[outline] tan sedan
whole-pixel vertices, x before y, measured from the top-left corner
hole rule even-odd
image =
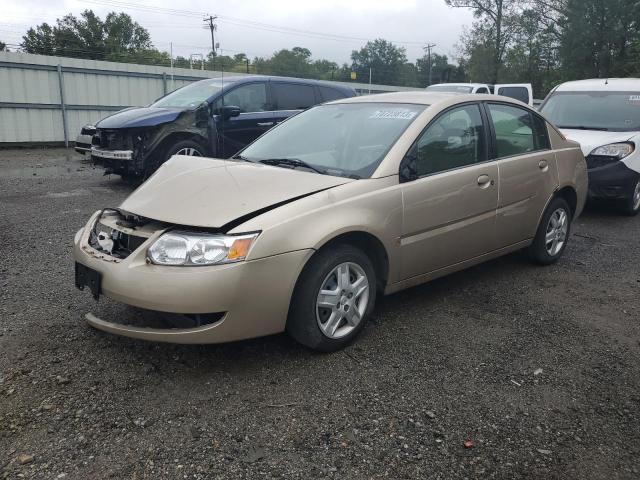
[[[164,329],[106,321],[88,313],[89,324],[104,331],[142,339],[182,343],[216,343],[286,332],[303,344],[322,351],[336,350],[351,341],[365,325],[377,298],[517,250],[526,249],[533,261],[546,265],[557,261],[566,247],[572,220],[581,213],[587,192],[586,164],[578,144],[567,140],[539,114],[522,103],[498,96],[411,92],[358,97],[314,107],[280,124],[230,160],[174,156],[118,207],[97,211],[75,237],[76,285],[136,307],[181,315]]]

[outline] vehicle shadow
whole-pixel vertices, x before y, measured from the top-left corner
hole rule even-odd
[[[515,253],[386,297],[380,298],[375,311],[367,326],[354,343],[341,352],[326,354],[315,352],[300,345],[284,334],[221,344],[201,345],[181,345],[149,342],[110,335],[95,330],[94,342],[104,343],[100,348],[112,350],[114,356],[138,356],[142,353],[146,362],[151,362],[159,372],[171,366],[180,366],[181,374],[205,377],[215,372],[221,373],[261,371],[266,364],[279,365],[286,361],[302,365],[324,362],[342,361],[353,352],[368,348],[382,349],[395,348],[391,345],[385,345],[386,340],[377,334],[382,329],[395,330],[394,345],[403,340],[396,335],[406,335],[408,340],[412,333],[401,328],[402,316],[394,315],[395,312],[425,312],[425,316],[453,291],[477,288],[497,277],[509,276],[524,268],[534,268],[522,254]],[[122,315],[136,314],[136,308],[123,306]]]

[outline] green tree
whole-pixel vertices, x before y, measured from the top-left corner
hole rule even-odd
[[[352,64],[352,68],[357,74],[359,80],[364,82],[368,81],[371,68],[372,83],[398,85],[404,85],[408,79],[410,81],[414,79],[406,77],[408,71],[402,67],[407,63],[406,50],[404,47],[397,47],[387,40],[381,39],[367,42],[367,44],[359,50],[353,50],[351,56]]]
[[[477,50],[490,62],[488,66],[490,73],[486,80],[492,83],[498,83],[500,69],[507,46],[518,27],[518,15],[521,10],[522,0],[445,0],[446,4],[452,7],[470,9],[477,20],[474,23],[472,36],[473,42],[472,49]]]
[[[63,56],[125,62],[147,63],[162,64],[170,60],[167,54],[159,51],[153,47],[148,31],[141,26],[125,13],[109,13],[103,22],[92,10],[85,10],[79,17],[69,14],[57,20],[55,26],[44,23],[34,28],[30,28],[23,37],[22,47],[28,53]]]

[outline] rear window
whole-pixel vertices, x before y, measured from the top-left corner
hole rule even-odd
[[[527,88],[523,87],[500,87],[497,94],[515,99],[528,104],[529,102],[529,92]]]
[[[288,83],[280,83],[276,82],[272,84],[272,91],[275,98],[275,103],[278,110],[300,110],[308,108],[316,104],[314,90],[313,86],[300,84]]]
[[[342,92],[336,89],[328,87],[320,86],[319,88],[323,101],[327,102],[329,101],[346,98],[347,96]]]

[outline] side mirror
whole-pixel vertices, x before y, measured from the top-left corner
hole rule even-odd
[[[224,121],[228,120],[233,117],[237,117],[239,116],[241,112],[240,107],[236,106],[226,106],[226,105],[220,108],[219,108],[217,113],[221,116]]]

